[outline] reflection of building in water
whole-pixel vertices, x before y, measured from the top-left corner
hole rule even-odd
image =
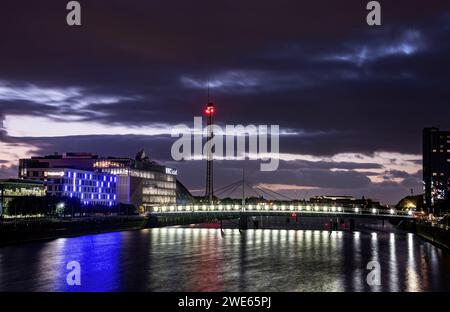
[[[118,203],[131,204],[138,206],[149,207],[155,205],[176,203],[177,179],[176,181],[177,170],[160,165],[149,159],[142,150],[137,154],[135,159],[124,157],[99,157],[98,155],[87,153],[70,153],[58,154],[40,157],[33,157],[29,159],[21,159],[19,166],[19,177],[27,179],[40,180],[49,183],[48,173],[58,169],[70,170],[69,169],[86,171],[85,174],[92,174],[103,173],[117,177],[116,188],[118,199]],[[59,188],[64,186],[59,182],[56,192],[60,192]]]
[[[0,181],[0,216],[5,208],[7,208],[9,203],[15,198],[29,196],[45,196],[46,192],[44,183],[39,181],[26,180],[16,179],[5,179]]]

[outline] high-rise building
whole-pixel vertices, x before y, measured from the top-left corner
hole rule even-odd
[[[450,131],[440,131],[439,128],[425,128],[423,131],[423,170],[424,198],[425,204],[427,208],[434,212],[436,204],[447,199],[450,192]]]

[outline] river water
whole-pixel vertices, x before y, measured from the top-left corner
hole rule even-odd
[[[0,248],[0,291],[204,291],[293,291],[298,292],[325,291],[329,292],[356,291],[450,291],[450,254],[424,241],[415,235],[406,233],[334,232],[306,230],[249,230],[242,233],[234,229],[226,229],[223,234],[217,229],[181,228],[163,228],[137,231],[119,232],[60,239]],[[372,260],[379,264],[379,271],[375,270],[372,275],[380,272],[380,285],[369,285],[366,280],[369,273],[367,266]],[[68,286],[67,279],[69,273],[80,278],[81,286]],[[72,266],[67,269],[67,263],[77,261],[80,265],[79,276]]]

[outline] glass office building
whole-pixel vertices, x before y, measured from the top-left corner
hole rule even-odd
[[[94,168],[117,176],[118,177],[117,190],[120,202],[132,204],[136,206],[143,206],[145,210],[155,205],[168,204],[176,204],[176,170],[159,165],[153,162],[147,161],[135,160],[127,158],[110,158],[100,160],[94,163]]]

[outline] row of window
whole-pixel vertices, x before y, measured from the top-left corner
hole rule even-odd
[[[125,168],[109,168],[107,169],[103,169],[104,172],[107,172],[114,175],[124,175],[146,179],[148,179],[169,182],[174,182],[175,180],[175,176],[157,172],[153,172],[141,170],[136,170]]]
[[[450,149],[447,149],[446,151],[443,149],[439,150],[439,154],[440,153],[450,153]],[[433,153],[437,153],[438,151],[438,150],[437,149],[433,149]]]
[[[107,182],[117,182],[117,177],[102,175],[103,174],[87,173],[80,173],[68,171],[65,175],[69,178],[75,178],[89,180],[93,180]]]
[[[75,179],[75,184],[81,186],[87,186],[106,187],[115,187],[116,183],[114,182],[95,181],[85,180],[80,179],[78,180]],[[50,181],[54,184],[69,184],[69,185],[74,183],[74,179],[54,179]]]
[[[433,174],[431,175],[436,176],[443,176],[446,174],[442,173],[439,173],[433,172]]]
[[[154,181],[150,181],[147,180],[143,182],[144,186],[145,187],[154,187],[162,189],[166,189],[175,190],[176,188],[176,183],[166,182]]]
[[[161,195],[172,196],[176,196],[176,192],[173,190],[158,189],[152,188],[144,188],[143,190],[143,194],[146,195]]]
[[[56,196],[63,196],[73,198],[77,198],[82,200],[93,201],[97,202],[97,201],[101,200],[116,201],[117,199],[117,195],[115,194],[89,194],[74,192],[52,192],[51,195]]]
[[[98,187],[100,188],[92,187],[86,187],[66,185],[48,185],[48,191],[57,191],[62,192],[62,191],[67,192],[71,192],[98,193],[105,193],[110,194],[115,193],[115,188],[104,188]]]

